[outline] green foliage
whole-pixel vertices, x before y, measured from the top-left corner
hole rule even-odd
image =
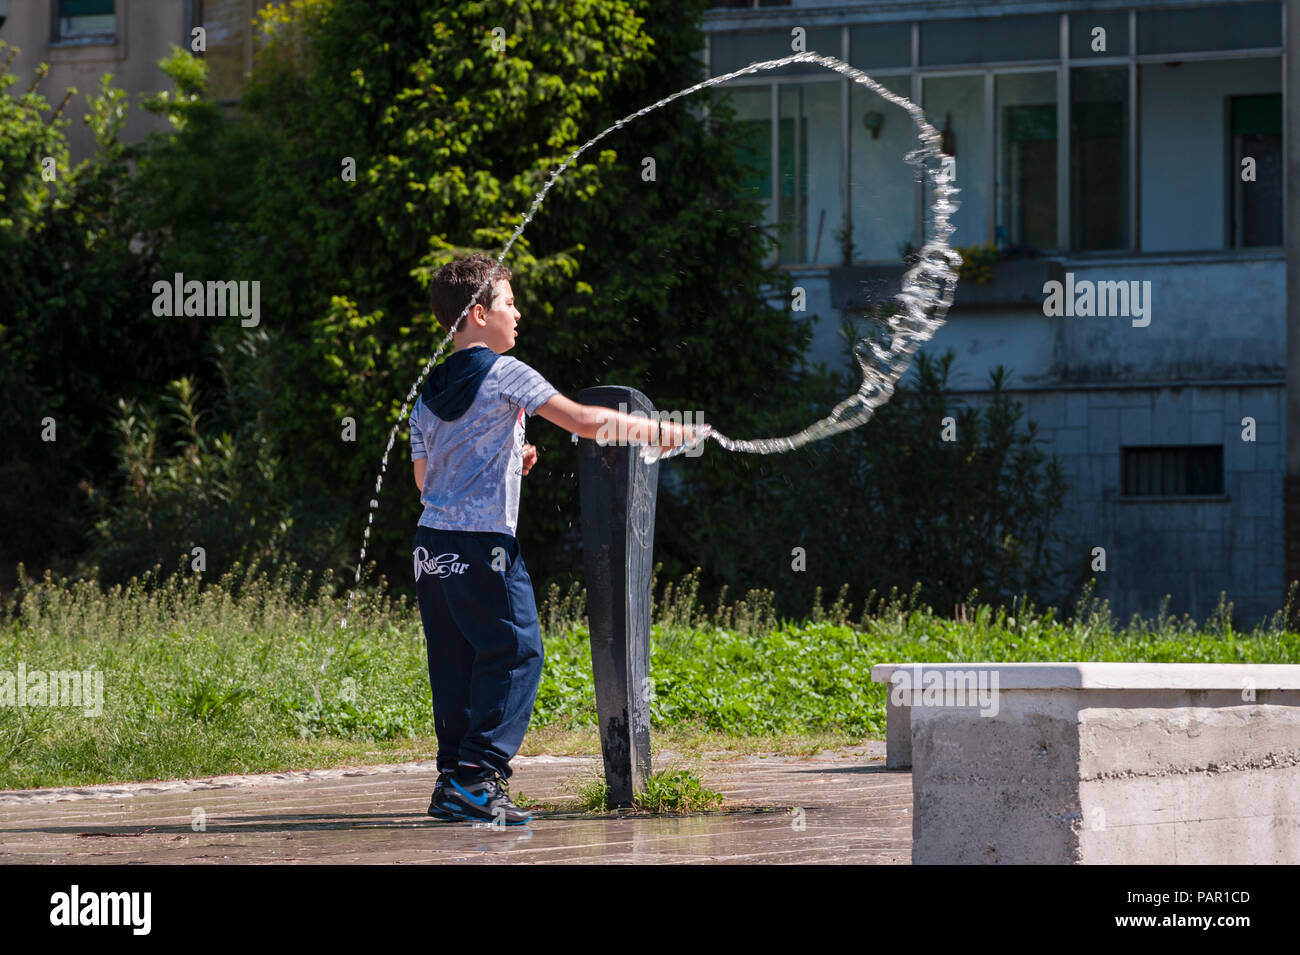
[[[986,241],[986,243],[963,247],[958,246],[954,249],[961,255],[961,264],[958,269],[959,278],[964,281],[972,281],[978,283],[986,283],[991,280],[993,267],[1002,257],[996,243]]]
[[[654,772],[646,781],[645,789],[634,797],[634,809],[639,812],[667,814],[672,813],[683,814],[721,808],[723,801],[722,795],[706,787],[695,773],[687,769],[676,768]],[[575,788],[579,808],[585,812],[609,812],[611,808],[608,783],[602,775],[592,778],[579,780]]]
[[[937,357],[921,352],[892,397],[864,426],[803,447],[798,453],[754,458],[744,480],[753,497],[734,495],[712,503],[709,514],[726,529],[727,540],[717,551],[699,553],[699,567],[727,567],[724,581],[736,590],[775,581],[775,612],[792,616],[818,593],[844,591],[840,599],[862,600],[869,590],[910,592],[917,585],[922,600],[949,610],[976,589],[996,603],[1023,593],[1040,602],[1064,601],[1081,586],[1086,565],[1064,563],[1055,526],[1067,488],[1058,462],[1041,450],[1035,422],[1022,423],[1023,405],[1007,392],[1008,373],[1000,366],[991,373],[987,398],[969,403],[951,392],[952,352]],[[861,384],[855,372],[822,370],[808,377],[809,388],[821,398],[808,402],[805,421],[820,417]],[[865,335],[883,336],[887,308],[874,315],[876,326],[865,330],[852,320],[841,329],[848,348]],[[945,442],[943,421],[952,417],[954,440]]]
[[[0,258],[0,430],[6,443],[0,478],[6,492],[0,500],[0,520],[7,530],[0,545],[0,561],[56,562],[82,547],[83,501],[77,486],[107,472],[112,463],[102,451],[107,433],[107,413],[118,399],[159,384],[193,353],[176,329],[158,329],[150,317],[145,258],[132,250],[129,205],[124,198],[134,152],[117,141],[126,117],[126,97],[105,74],[86,118],[97,144],[95,154],[71,167],[64,132],[70,122],[63,114],[72,91],[53,109],[39,92],[49,68],[41,64],[34,82],[19,96],[7,66],[16,50],[0,41]],[[42,439],[51,420],[55,441]]]
[[[578,806],[581,811],[588,812],[606,812],[610,811],[609,786],[605,778],[601,776],[596,778],[581,781],[577,787]]]
[[[118,463],[123,490],[111,499],[92,490],[89,497],[97,515],[96,537],[87,559],[102,568],[102,580],[124,582],[130,568],[189,561],[196,546],[203,549],[203,571],[218,576],[239,562],[287,562],[290,558],[291,506],[270,429],[261,413],[247,413],[238,436],[203,423],[194,380],[184,377],[171,383],[161,401],[166,418],[160,424],[158,412],[137,401],[120,400],[115,424],[119,437]],[[233,356],[219,350],[218,366],[232,402],[260,406],[275,383],[254,377],[265,367],[256,359],[267,335],[252,333],[238,341]]]
[[[381,571],[408,579],[407,544],[420,507],[410,481],[402,400],[441,336],[422,288],[431,270],[464,251],[502,247],[553,170],[580,144],[621,118],[698,80],[703,0],[480,4],[299,0],[262,13],[253,80],[237,112],[219,109],[207,93],[206,64],[178,48],[160,65],[174,86],[144,103],[171,125],[138,148],[118,145],[125,102],[106,82],[91,111],[99,153],[52,184],[40,182],[36,154],[65,156],[58,120],[35,94],[0,97],[1,294],[16,302],[15,320],[0,330],[4,427],[18,436],[6,472],[15,542],[36,539],[51,524],[57,553],[82,555],[110,583],[205,547],[209,577],[255,559],[341,573],[353,567],[390,428],[400,424],[369,549]],[[713,90],[654,112],[609,135],[566,170],[508,259],[523,317],[518,355],[572,396],[592,384],[631,384],[665,410],[702,411],[719,430],[739,438],[793,433],[858,387],[855,377],[802,366],[812,323],[769,301],[789,301],[791,277],[764,264],[773,244],[759,202],[743,196],[744,167],[729,97]],[[704,569],[695,585],[719,596],[747,593],[729,626],[751,633],[847,581],[851,595],[923,581],[935,604],[1046,587],[1052,557],[1045,529],[1060,500],[1042,457],[1017,434],[1018,413],[1000,392],[985,413],[959,412],[944,394],[948,364],[922,364],[915,394],[903,389],[869,426],[787,456],[729,455],[710,445],[702,457],[662,463],[655,551],[671,579]],[[526,484],[518,532],[536,582],[572,585],[581,567],[576,453],[567,435],[535,420],[528,435],[542,453]],[[151,283],[179,271],[190,279],[260,281],[263,324],[254,331],[219,319],[154,318]],[[360,724],[347,710],[314,702],[301,721],[309,732]],[[58,450],[40,440],[28,408],[48,409],[60,425]],[[951,408],[958,417],[958,442],[939,444],[937,421]],[[791,547],[808,551],[809,573],[790,572]],[[656,181],[641,178],[644,156],[656,157]],[[356,420],[356,441],[342,439],[342,418]],[[778,598],[753,587],[778,582]],[[340,175],[355,160],[355,181]]]
[[[635,795],[635,806],[639,811],[657,813],[687,813],[722,807],[723,800],[722,795],[706,787],[695,773],[686,769],[671,769],[654,773],[647,779],[645,791]]]
[[[380,456],[412,380],[441,337],[422,287],[432,269],[471,249],[499,250],[552,172],[579,144],[624,115],[698,80],[702,0],[487,4],[303,0],[263,13],[254,77],[237,115],[223,115],[205,101],[203,64],[178,49],[162,66],[177,87],[146,105],[171,119],[175,132],[154,138],[141,156],[132,196],[139,228],[160,272],[260,280],[269,344],[260,354],[280,385],[256,411],[276,423],[269,437],[289,499],[297,559],[313,566],[347,567],[355,558]],[[771,244],[757,202],[739,198],[743,169],[733,151],[733,115],[723,97],[699,96],[632,123],[571,164],[508,259],[524,320],[516,356],[534,365],[567,394],[604,382],[638,386],[664,409],[707,409],[717,423],[736,433],[757,433],[787,427],[802,413],[796,370],[809,331],[787,311],[769,306],[766,292],[788,292],[789,278],[762,265]],[[538,422],[529,436],[542,456],[527,485],[519,532],[536,579],[573,577],[580,563],[574,452],[567,435]],[[694,566],[700,552],[723,550],[726,535],[700,515],[705,502],[743,482],[745,462],[716,455],[706,463],[667,461],[660,511],[659,551],[673,571]],[[370,542],[382,569],[398,573],[419,506],[408,484],[404,419],[389,469],[396,472]],[[641,180],[641,157],[657,157],[657,182]],[[343,416],[358,423],[355,444],[339,440]],[[344,157],[356,161],[355,182],[342,178]],[[504,50],[493,46],[496,25],[506,31]]]
[[[194,575],[153,573],[114,587],[56,577],[26,579],[12,600],[0,604],[0,670],[15,671],[20,660],[45,669],[100,670],[104,677],[103,713],[87,720],[78,707],[0,707],[0,789],[280,770],[336,760],[342,741],[359,741],[347,758],[384,762],[394,743],[415,739],[403,758],[424,758],[435,747],[423,633],[410,600],[364,591],[340,630],[341,606],[331,582],[287,565],[273,573],[240,566],[204,587]],[[1087,587],[1069,619],[1021,599],[1012,608],[973,604],[964,623],[936,613],[913,594],[866,600],[855,620],[852,605],[840,604],[818,622],[781,620],[770,629],[728,630],[720,626],[736,609],[700,612],[689,581],[679,581],[656,602],[652,631],[652,729],[709,729],[728,736],[770,739],[834,729],[856,739],[884,733],[885,687],[868,679],[872,664],[902,659],[923,662],[1089,660],[1176,662],[1300,663],[1300,635],[1283,625],[1291,607],[1249,633],[1237,630],[1225,601],[1203,628],[1165,612],[1121,626]],[[548,659],[532,725],[596,726],[588,634],[583,626],[544,633]],[[686,776],[665,778],[662,802],[700,806],[702,797]]]
[[[194,680],[175,694],[176,709],[180,717],[192,720],[212,720],[220,718],[223,713],[229,713],[241,702],[254,696],[254,692],[246,687],[229,687],[220,681],[206,678]]]

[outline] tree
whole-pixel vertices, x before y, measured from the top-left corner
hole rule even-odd
[[[951,394],[947,385],[955,354],[950,350],[938,356],[918,351],[913,372],[864,426],[815,445],[808,469],[818,475],[816,505],[776,519],[803,528],[799,539],[811,541],[807,590],[818,585],[829,591],[849,582],[852,598],[865,598],[870,589],[883,596],[893,587],[908,593],[919,582],[921,599],[945,612],[977,590],[981,600],[1008,604],[1022,594],[1039,603],[1066,601],[1083,581],[1082,568],[1062,559],[1054,526],[1067,489],[1058,460],[1040,449],[1035,422],[1020,425],[1024,406],[1005,390],[1011,375],[1000,365],[990,373],[989,392],[973,407]],[[857,389],[855,376],[830,374],[824,381],[827,399]],[[845,336],[851,341],[860,336],[855,323],[848,321]]]
[[[96,153],[71,168],[64,133],[70,121],[63,113],[74,89],[53,109],[39,91],[49,68],[41,64],[32,85],[19,96],[10,92],[17,78],[7,70],[16,50],[10,49],[0,76],[0,378],[0,430],[6,454],[0,466],[0,519],[6,528],[0,547],[0,562],[57,563],[86,545],[86,502],[78,488],[111,471],[111,456],[105,453],[115,399],[158,387],[196,354],[184,328],[161,328],[148,316],[147,262],[130,247],[129,205],[123,201],[133,152],[117,140],[127,109],[124,94],[104,75],[86,120],[94,129]]]
[[[154,142],[140,163],[139,218],[164,275],[192,261],[236,280],[260,278],[269,345],[259,353],[283,387],[272,399],[279,455],[297,508],[295,540],[327,540],[333,564],[346,566],[356,552],[380,454],[412,380],[442,335],[429,313],[422,282],[438,265],[470,249],[498,251],[550,174],[579,144],[620,117],[698,80],[701,1],[463,4],[304,0],[267,13],[256,70],[238,116],[223,119],[202,104],[202,66],[179,50],[167,65],[178,91],[150,105],[172,116],[178,131]],[[741,435],[778,429],[801,413],[797,369],[809,332],[787,309],[768,306],[765,292],[788,289],[788,279],[763,264],[771,242],[756,202],[739,198],[744,169],[728,145],[735,139],[730,110],[713,97],[707,127],[700,118],[703,97],[694,110],[675,104],[629,126],[569,167],[508,259],[524,319],[519,355],[569,393],[610,381],[640,387],[662,408],[703,409]],[[539,578],[578,567],[576,459],[566,436],[534,424],[543,460],[527,481],[519,534]],[[702,462],[666,462],[690,479],[685,493],[662,497],[658,553],[685,570],[707,541],[727,533],[706,517],[710,502],[735,490],[746,463],[716,453]],[[405,551],[419,508],[407,486],[407,456],[400,442],[389,465],[399,489],[382,506],[372,549],[395,575],[406,571]],[[340,419],[357,422],[357,442],[340,441]],[[642,179],[643,156],[657,159],[656,181]],[[355,160],[355,182],[340,174]],[[242,334],[226,326],[217,337]]]

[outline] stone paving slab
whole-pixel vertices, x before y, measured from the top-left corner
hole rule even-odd
[[[655,769],[688,764],[725,799],[725,811],[681,816],[577,813],[573,781],[599,771],[599,757],[516,757],[510,791],[545,803],[528,827],[503,829],[433,820],[425,813],[436,771],[432,761],[373,767],[292,772],[65,789],[0,792],[0,863],[256,864],[289,862],[347,864],[482,863],[909,863],[911,848],[911,773],[885,770],[883,742],[804,757],[680,758],[669,752],[656,756]],[[200,832],[191,827],[200,809],[206,827]]]

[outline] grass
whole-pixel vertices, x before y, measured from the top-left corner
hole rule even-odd
[[[99,670],[104,680],[103,714],[87,718],[76,706],[0,706],[0,789],[76,785],[431,759],[435,752],[424,641],[413,600],[375,592],[360,594],[344,629],[338,625],[344,609],[330,577],[314,580],[290,565],[270,574],[253,569],[202,584],[196,576],[147,577],[104,591],[95,582],[23,578],[15,599],[0,608],[0,681],[24,664],[27,670]],[[1236,631],[1224,606],[1203,626],[1166,615],[1118,626],[1103,603],[1088,599],[1068,622],[1030,608],[973,607],[964,623],[948,619],[895,594],[853,621],[842,600],[800,622],[774,619],[770,592],[752,591],[745,599],[706,613],[696,603],[697,574],[665,588],[652,613],[650,709],[656,749],[690,755],[777,752],[806,755],[883,736],[885,688],[868,680],[871,664],[893,661],[1117,660],[1300,663],[1300,636],[1273,622],[1250,633]],[[582,593],[551,588],[540,608],[547,658],[531,726],[521,753],[588,754],[600,752]]]
[[[646,784],[645,789],[634,797],[634,808],[636,812],[663,814],[684,814],[722,808],[723,796],[707,788],[695,772],[684,768],[673,768],[652,773]],[[574,788],[578,799],[578,808],[585,812],[602,813],[611,811],[608,785],[603,776],[578,779]]]

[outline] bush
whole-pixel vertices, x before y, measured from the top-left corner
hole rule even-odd
[[[724,581],[740,588],[759,584],[777,591],[780,612],[790,616],[806,607],[814,591],[840,594],[839,600],[863,601],[869,591],[918,591],[918,598],[938,608],[951,608],[977,592],[991,603],[1009,603],[1021,594],[1041,603],[1067,600],[1085,580],[1087,566],[1062,561],[1055,524],[1067,488],[1058,461],[1040,449],[1035,422],[1022,423],[1023,405],[1005,390],[1010,375],[1000,366],[991,372],[988,397],[976,408],[950,393],[948,382],[955,357],[951,351],[939,357],[919,352],[912,372],[864,426],[810,445],[797,454],[753,458],[752,481],[760,496],[722,518],[732,562]],[[857,374],[822,372],[818,416],[859,386]],[[846,341],[855,342],[863,332],[850,320],[844,326]],[[944,419],[952,418],[951,440],[944,440]]]

